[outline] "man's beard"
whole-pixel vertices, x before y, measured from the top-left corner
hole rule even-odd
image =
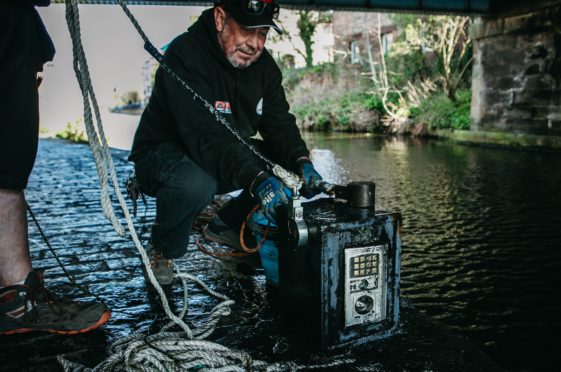
[[[226,55],[227,60],[231,63],[232,66],[236,68],[243,69],[248,67],[256,60],[249,60],[248,62],[242,63],[237,62],[234,56],[234,53],[241,50],[242,52],[253,55],[257,53],[255,50],[251,50],[244,48],[237,48],[232,54],[228,55]]]
[[[228,23],[225,23],[222,31],[218,35],[219,42],[226,55],[226,58],[234,68],[243,69],[249,67],[252,63],[256,61],[260,55],[262,51],[258,51],[254,48],[246,46],[239,47],[235,49],[229,54],[224,50],[224,41],[228,35],[230,31]],[[244,63],[241,63],[235,60],[234,54],[239,51],[254,56],[256,55],[256,58]]]

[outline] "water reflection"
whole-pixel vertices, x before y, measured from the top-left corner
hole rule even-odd
[[[315,148],[310,150],[310,158],[318,172],[320,173],[325,181],[335,184],[344,184],[348,178],[348,173],[341,163],[341,161],[337,158],[332,150],[328,149],[323,149]]]
[[[330,136],[307,134],[306,139],[311,146],[331,150],[336,158],[331,162],[347,171],[345,181],[371,180],[377,183],[377,206],[388,210],[399,209],[404,217],[402,280],[402,295],[419,309],[479,343],[503,365],[512,368],[550,369],[560,361],[548,340],[555,338],[561,328],[558,318],[561,308],[556,300],[561,294],[561,237],[558,233],[561,226],[561,198],[559,194],[561,154],[538,153],[460,146],[447,143],[394,138]]]

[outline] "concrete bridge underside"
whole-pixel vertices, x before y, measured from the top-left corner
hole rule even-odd
[[[474,16],[471,32],[474,49],[474,59],[472,83],[472,129],[477,132],[497,132],[534,134],[542,136],[561,136],[561,0],[513,0],[509,1],[499,0],[278,0],[282,6],[294,9],[322,9],[345,10],[461,14]],[[128,4],[179,5],[211,5],[213,1],[172,0],[128,0]],[[115,4],[115,0],[81,0],[82,3],[99,4]],[[65,2],[62,0],[53,0],[53,2]]]

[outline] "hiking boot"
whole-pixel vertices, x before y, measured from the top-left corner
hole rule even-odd
[[[232,247],[235,251],[239,252],[243,251],[240,241],[240,232],[233,229],[224,222],[216,215],[211,221],[203,230],[203,234],[206,239],[212,241]]]
[[[30,271],[23,285],[14,285],[0,289],[0,334],[4,335],[37,331],[42,331],[59,334],[79,334],[98,328],[107,322],[110,317],[111,313],[102,303],[92,302],[78,302],[63,298],[58,299],[44,287],[43,272]]]
[[[207,240],[216,242],[220,244],[226,245],[232,248],[232,253],[238,253],[244,251],[241,245],[240,240],[239,231],[233,229],[224,222],[217,216],[203,229],[203,235]],[[246,268],[240,266],[249,266],[253,271],[253,269],[262,267],[259,253],[250,253],[243,256],[224,256],[220,257],[221,260],[231,262],[237,264],[239,271],[247,271]],[[255,239],[246,227],[244,235],[244,240],[246,245],[253,247],[256,245]]]
[[[150,262],[151,268],[154,274],[159,285],[163,286],[165,285],[169,285],[173,282],[174,276],[173,260],[167,258],[160,252],[153,248],[150,248],[147,252]]]

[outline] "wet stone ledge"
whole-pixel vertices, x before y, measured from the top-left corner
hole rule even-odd
[[[130,239],[118,237],[102,213],[99,198],[99,185],[94,164],[89,147],[55,140],[41,140],[38,157],[26,194],[29,203],[52,246],[68,271],[74,275],[79,284],[86,286],[113,310],[112,319],[101,329],[80,335],[68,336],[34,333],[0,337],[0,370],[57,371],[62,369],[55,358],[63,354],[67,359],[93,367],[107,357],[107,347],[116,340],[136,332],[152,333],[168,322],[153,291],[148,288],[141,269],[140,256]],[[240,271],[240,266],[205,256],[192,243],[186,256],[177,262],[182,270],[197,276],[215,290],[225,294],[236,301],[231,315],[222,319],[216,331],[209,339],[230,347],[247,351],[255,358],[271,362],[292,360],[300,364],[317,364],[331,358],[354,358],[356,363],[330,370],[361,371],[426,370],[439,371],[495,371],[501,369],[469,341],[458,337],[408,306],[402,306],[400,332],[390,339],[334,352],[318,352],[310,345],[302,342],[298,330],[280,320],[275,292],[267,287],[263,273],[258,271]],[[79,299],[92,299],[70,284],[30,220],[30,249],[35,268],[45,270],[47,286],[56,293]],[[197,287],[190,285],[188,323],[196,326],[205,320],[216,301]],[[149,198],[147,206],[140,204],[135,224],[144,244],[148,237],[149,227],[155,216],[154,200]],[[127,152],[112,150],[113,158],[122,187],[132,169]],[[173,308],[180,309],[183,297],[181,285],[175,284],[167,293]],[[197,221],[196,228],[200,228],[213,215],[210,208]],[[195,231],[192,242],[201,235]]]

